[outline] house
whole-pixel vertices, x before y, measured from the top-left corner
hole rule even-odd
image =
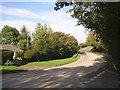
[[[0,50],[6,50],[13,51],[14,52],[13,59],[15,58],[15,52],[22,52],[22,50],[11,44],[0,44]]]

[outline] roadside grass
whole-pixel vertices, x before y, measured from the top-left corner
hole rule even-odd
[[[80,54],[78,53],[72,56],[73,57],[63,59],[59,59],[47,61],[35,62],[31,62],[25,65],[30,65],[33,66],[31,65],[36,66],[46,66],[50,67],[54,66],[58,66],[70,63],[75,61],[79,59],[80,58]]]
[[[0,70],[22,70],[22,69],[16,66],[0,66]]]
[[[16,66],[0,66],[0,71],[2,71],[2,73],[7,73],[16,72],[23,71],[25,70]]]
[[[31,62],[25,65],[34,66],[45,66],[49,67],[58,66],[70,63],[75,61],[79,59],[80,58],[80,54],[78,52],[76,55],[75,53],[72,57],[63,59],[59,59],[47,61],[35,62]],[[25,71],[26,69],[16,66],[0,66],[0,72],[1,70],[3,74],[8,73],[12,73],[16,72]]]

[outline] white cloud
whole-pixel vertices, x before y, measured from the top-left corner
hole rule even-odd
[[[72,18],[71,18],[69,14],[63,11],[46,11],[48,12],[43,12],[41,13],[42,17],[41,15],[42,18],[40,19],[46,20],[48,22],[52,23],[52,22],[60,24],[65,24],[69,25],[67,24],[75,25],[76,23],[76,20]],[[74,24],[70,23],[73,22]],[[75,23],[74,23],[74,22],[75,22]]]
[[[11,15],[16,16],[22,17],[31,18],[31,17],[34,18],[40,18],[39,15],[38,15],[33,12],[29,10],[21,9],[17,8],[13,8],[4,6],[0,6],[0,13],[3,14]]]
[[[43,21],[50,26],[51,26],[54,31],[59,31],[64,32],[68,34],[68,33],[72,35],[80,42],[85,42],[87,36],[85,32],[85,30],[83,26],[75,26],[77,22],[77,20],[72,18],[71,18],[70,14],[69,14],[64,11],[44,11],[43,13],[43,11],[39,13],[31,12],[33,11],[23,9],[13,8],[5,7],[4,5],[2,12],[0,9],[0,13],[4,13],[10,15],[18,16],[19,17],[23,17],[37,19],[39,21]],[[20,30],[23,25],[27,25],[26,26],[31,33],[34,32],[36,25],[39,22],[35,22],[24,20],[13,20],[15,21],[9,20],[4,20],[0,26],[1,29],[4,25],[9,25],[15,27],[20,31]]]

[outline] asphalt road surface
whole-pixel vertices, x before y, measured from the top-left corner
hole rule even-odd
[[[83,55],[81,55],[81,58],[75,62],[62,66],[58,66],[60,67],[54,68],[55,67],[48,69],[39,69],[22,72],[17,73],[5,74],[2,75],[2,88],[78,88],[76,87],[85,88],[118,88],[118,76],[109,72],[108,72],[104,69],[104,65],[105,63],[102,57],[98,55],[91,53],[87,53]]]
[[[2,84],[3,88],[75,88],[79,87],[84,88],[117,88],[118,86],[118,76],[110,73],[104,70],[99,72],[86,75],[84,75],[82,76],[79,72],[79,68],[82,68],[84,69],[84,67],[78,67],[78,68],[66,69],[68,68],[60,69],[55,69],[46,71],[42,70],[30,71],[20,73],[16,73],[12,74],[3,75],[3,80]]]

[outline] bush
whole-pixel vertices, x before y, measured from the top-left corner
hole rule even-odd
[[[12,61],[13,59],[13,54],[15,54],[11,51],[8,51],[2,50],[2,65],[4,65],[8,60]]]
[[[18,66],[18,65],[22,65],[23,64],[24,56],[24,52],[16,52],[15,55],[16,53],[15,57],[14,61],[13,59],[14,64]]]
[[[27,51],[24,53],[24,58],[27,59],[31,59],[35,57],[35,51],[36,50],[32,49]]]
[[[69,58],[59,59],[46,61],[38,62],[31,62],[26,65],[32,65],[35,66],[33,65],[38,66],[48,66],[46,67],[58,66],[70,63],[75,61],[79,59],[80,58],[80,54],[77,53],[75,54],[71,57]]]
[[[13,65],[13,61],[12,60],[8,60],[3,64],[6,66],[12,66]]]
[[[15,58],[19,58],[19,57],[23,58],[24,52],[16,52],[16,54]]]

